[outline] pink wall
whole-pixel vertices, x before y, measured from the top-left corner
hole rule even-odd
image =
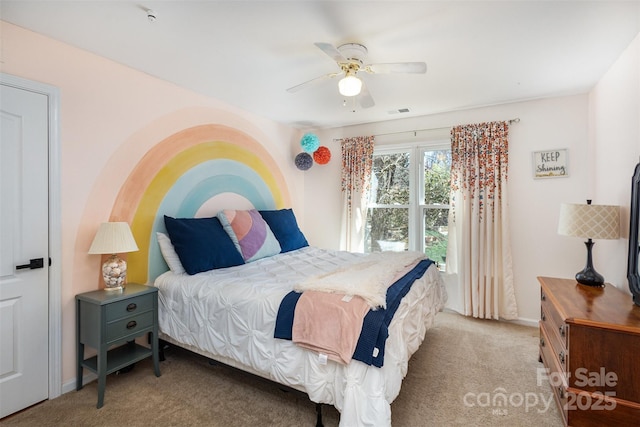
[[[292,206],[298,214],[303,229],[303,193],[304,175],[294,167],[293,161],[301,135],[299,131],[256,116],[220,102],[197,94],[108,60],[2,21],[0,31],[2,43],[2,72],[51,85],[60,88],[61,108],[61,147],[62,287],[62,383],[68,385],[75,377],[75,317],[74,298],[77,293],[99,289],[99,256],[86,254],[99,224],[108,220],[120,188],[141,158],[160,141],[184,129],[207,124],[219,124],[242,131],[261,144],[275,161],[287,184]]]

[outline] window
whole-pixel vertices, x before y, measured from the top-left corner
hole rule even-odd
[[[398,148],[381,148],[374,151],[373,165],[368,202],[368,211],[365,235],[365,252],[393,250],[393,251],[414,250],[423,252],[431,259],[437,262],[441,269],[445,266],[447,245],[450,181],[451,152],[448,141],[444,144]]]

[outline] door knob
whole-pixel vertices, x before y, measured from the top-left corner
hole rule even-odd
[[[16,270],[25,269],[34,269],[43,268],[44,266],[44,262],[43,258],[38,258],[36,259],[31,259],[29,263],[29,264],[18,265],[16,266]]]

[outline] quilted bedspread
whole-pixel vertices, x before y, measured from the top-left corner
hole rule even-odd
[[[391,426],[390,405],[399,393],[402,381],[407,372],[409,358],[418,349],[437,312],[442,309],[446,300],[446,292],[438,271],[433,266],[413,284],[406,296],[402,299],[388,328],[384,365],[380,369],[355,360],[347,365],[321,359],[318,354],[300,347],[290,341],[273,338],[276,318],[281,301],[299,281],[343,267],[360,259],[362,254],[326,250],[314,247],[305,248],[261,259],[245,265],[203,272],[192,276],[167,272],[157,278],[154,285],[159,288],[159,321],[161,337],[186,348],[227,364],[305,392],[312,401],[334,405],[341,413],[340,426]]]

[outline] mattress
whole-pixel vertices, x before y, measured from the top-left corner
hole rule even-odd
[[[261,259],[245,265],[208,271],[193,275],[166,272],[156,279],[155,285],[159,290],[159,325],[161,338],[224,363],[307,393],[312,402],[334,405],[341,412],[340,426],[391,426],[390,405],[399,393],[402,381],[407,373],[408,360],[424,340],[425,334],[446,301],[446,291],[439,273],[432,265],[421,278],[415,281],[408,293],[402,300],[390,324],[383,367],[370,366],[355,360],[346,365],[329,360],[290,341],[274,338],[275,323],[280,303],[299,281],[335,270],[358,260],[363,254],[327,250],[315,247],[304,248]]]

